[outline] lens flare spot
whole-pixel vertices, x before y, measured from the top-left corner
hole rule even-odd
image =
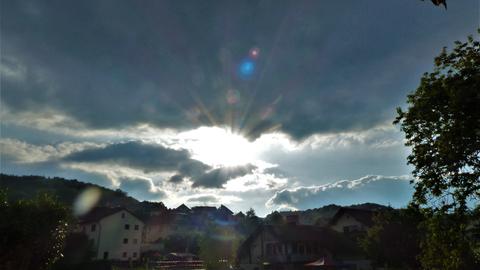
[[[259,57],[260,53],[260,49],[256,47],[252,48],[249,52],[249,54],[250,58],[255,59],[257,59]]]
[[[239,72],[242,78],[249,78],[254,74],[255,70],[255,64],[253,60],[248,59],[241,62],[239,68]]]
[[[238,103],[240,99],[240,95],[239,92],[233,89],[230,89],[227,91],[226,98],[228,104],[233,105]]]
[[[98,202],[101,196],[101,192],[98,188],[92,187],[93,188],[88,188],[81,193],[79,194],[74,203],[73,208],[73,214],[76,216],[80,216],[85,214],[89,212]]]

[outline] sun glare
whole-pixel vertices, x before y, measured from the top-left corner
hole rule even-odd
[[[197,129],[179,134],[179,137],[187,147],[187,148],[191,150],[194,158],[212,166],[235,166],[244,165],[255,161],[256,157],[253,144],[241,135],[233,133],[224,128],[216,127],[202,127]]]

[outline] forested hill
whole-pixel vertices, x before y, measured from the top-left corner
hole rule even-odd
[[[8,200],[29,199],[35,197],[37,194],[46,192],[54,195],[62,202],[71,206],[80,193],[88,188],[93,187],[98,188],[101,192],[100,205],[123,206],[136,211],[139,208],[143,208],[149,204],[157,204],[145,202],[141,203],[137,200],[129,196],[124,192],[120,190],[112,190],[94,184],[81,182],[76,180],[72,180],[56,177],[50,178],[39,176],[19,176],[0,174],[0,189],[7,190]]]

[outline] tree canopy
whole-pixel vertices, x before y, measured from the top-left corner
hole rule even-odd
[[[0,190],[0,269],[47,269],[61,257],[68,229],[70,218],[69,211],[66,206],[60,203],[54,198],[46,194],[40,194],[35,199],[27,200],[19,200],[11,202],[7,202],[7,197],[5,192]]]
[[[398,115],[394,123],[400,125],[406,136],[406,145],[411,147],[412,151],[408,158],[408,163],[415,166],[413,173],[418,179],[415,184],[414,202],[420,204],[429,204],[434,207],[464,211],[468,208],[468,200],[478,200],[480,196],[480,60],[480,42],[469,36],[466,42],[456,42],[456,47],[449,53],[445,47],[439,56],[435,58],[435,67],[433,72],[424,74],[416,91],[408,96],[407,102],[409,106],[407,110],[397,109]]]

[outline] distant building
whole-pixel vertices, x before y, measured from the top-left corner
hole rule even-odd
[[[118,207],[114,208],[106,207],[96,207],[84,216],[80,217],[77,231],[85,233],[93,242],[95,254],[95,259],[120,260],[137,260],[140,256],[140,250],[142,239],[142,232],[144,228],[144,223],[132,213],[124,208]]]
[[[196,206],[191,208],[192,212],[193,215],[205,217],[213,218],[215,215],[217,211],[217,208],[213,206]]]
[[[147,249],[155,248],[155,245],[151,245],[157,243],[161,239],[165,239],[174,232],[175,226],[173,225],[178,218],[174,213],[165,213],[161,215],[152,216],[145,221],[145,228],[143,236],[144,249],[149,250]]]
[[[325,241],[331,241],[331,234],[329,234],[328,229],[313,226],[279,225],[265,225],[259,227],[253,234],[248,237],[240,247],[238,253],[238,266],[242,269],[246,270],[265,269],[302,269],[304,265],[322,260],[331,262],[331,254],[325,247]]]
[[[283,216],[285,221],[287,224],[296,225],[300,225],[300,216],[297,214],[291,214]]]
[[[223,205],[221,205],[218,209],[216,214],[216,218],[223,221],[231,222],[236,221],[236,220],[233,215],[233,213],[230,209]]]
[[[192,210],[185,205],[186,204],[182,204],[175,209],[173,211],[176,213],[189,214],[191,211]]]
[[[347,233],[362,233],[367,231],[367,229],[373,226],[373,217],[376,212],[371,210],[358,209],[354,208],[342,207],[337,212],[331,220],[328,225],[332,229],[338,232]]]

